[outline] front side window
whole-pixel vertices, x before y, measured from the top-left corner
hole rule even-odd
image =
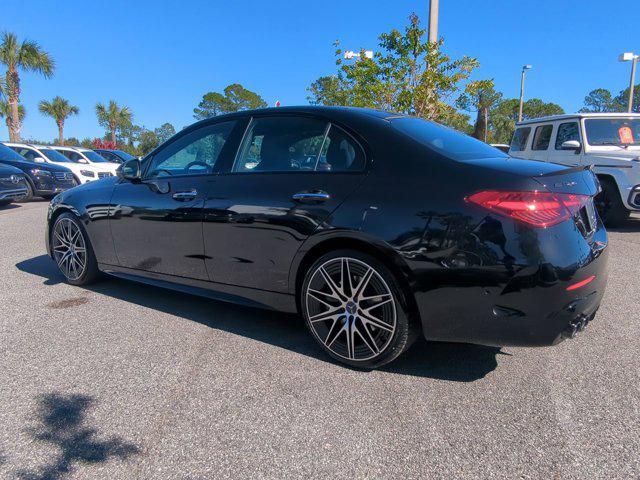
[[[64,163],[68,163],[69,159],[65,156],[63,155],[59,152],[55,150],[47,148],[42,148],[41,151],[43,155],[44,155],[50,160],[54,162]]]
[[[225,122],[204,127],[189,133],[170,143],[153,157],[149,168],[148,177],[172,176],[181,175],[200,175],[212,173],[221,151],[236,122]]]
[[[17,147],[10,147],[16,152],[27,160],[31,162],[35,162],[35,158],[39,156],[35,151],[27,148]]]
[[[526,148],[531,129],[530,127],[522,127],[515,130],[510,146],[510,151],[524,151]]]
[[[533,143],[532,150],[547,150],[549,145],[553,129],[553,125],[544,125],[536,128]]]
[[[609,145],[623,147],[640,145],[640,119],[636,118],[602,118],[598,119],[585,119],[585,131],[588,143],[593,146],[605,146]]]
[[[339,127],[319,119],[300,117],[283,117],[253,118],[248,128],[232,170],[237,173],[260,172],[330,172],[363,171],[365,164],[365,155],[358,143]]]
[[[88,150],[82,152],[91,162],[96,163],[107,163],[107,160],[99,154],[93,151]]]
[[[570,122],[566,123],[563,123],[559,125],[555,143],[555,150],[562,150],[562,144],[567,141],[580,141],[579,126],[578,122]]]

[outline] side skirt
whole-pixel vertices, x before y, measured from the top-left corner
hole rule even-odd
[[[290,313],[297,313],[296,301],[293,295],[206,281],[117,266],[104,264],[98,264],[99,270],[111,276],[177,291],[209,298],[220,301],[256,308],[266,309]]]

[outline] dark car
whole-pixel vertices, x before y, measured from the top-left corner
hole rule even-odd
[[[283,107],[218,116],[192,125],[142,159],[124,163],[118,177],[84,185],[55,197],[48,214],[47,249],[70,284],[83,285],[97,279],[99,272],[246,305],[300,313],[317,343],[333,358],[354,366],[373,368],[397,358],[420,334],[430,340],[499,345],[552,345],[584,328],[597,312],[606,284],[607,234],[592,204],[599,185],[589,169],[513,159],[488,145],[441,125],[411,117],[372,110],[320,107]],[[314,168],[308,158],[317,158]]]
[[[127,161],[136,158],[128,153],[121,150],[109,149],[94,149],[94,151],[104,158],[110,162],[117,163],[123,163]]]
[[[12,166],[0,163],[0,206],[4,206],[14,201],[24,199],[27,197],[27,186],[25,178],[22,172],[18,169]]]
[[[72,172],[67,168],[60,166],[46,163],[30,161],[5,145],[0,144],[0,162],[4,164],[10,165],[20,170],[26,176],[27,190],[27,197],[38,196],[49,200],[59,193],[69,189],[77,185]]]

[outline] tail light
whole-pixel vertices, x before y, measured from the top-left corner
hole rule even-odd
[[[467,197],[468,201],[487,209],[537,227],[545,228],[558,224],[574,216],[587,202],[591,197],[587,195],[533,191],[483,191]]]

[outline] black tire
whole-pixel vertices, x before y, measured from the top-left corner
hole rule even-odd
[[[68,283],[76,286],[88,285],[99,279],[101,275],[98,269],[97,261],[88,235],[81,221],[74,215],[70,213],[64,213],[57,217],[52,229],[50,237],[52,254],[55,262]],[[61,261],[61,251],[58,247],[62,248],[60,237],[56,235],[57,227],[71,227],[64,222],[72,222],[75,226],[82,237],[82,243],[85,249],[84,258],[79,258],[79,260],[84,260],[82,271],[74,270],[75,274],[67,268],[68,264]]]
[[[9,205],[12,201],[13,200],[9,200],[3,199],[4,200],[0,200],[0,206],[4,206]]]
[[[417,337],[419,329],[408,311],[405,295],[393,273],[381,262],[372,256],[353,250],[340,250],[328,253],[317,259],[307,271],[300,293],[299,303],[306,324],[312,336],[325,352],[338,361],[357,368],[373,369],[393,361],[407,349]],[[325,273],[334,281],[334,288],[329,284]],[[344,277],[350,277],[349,282],[343,281]],[[362,291],[357,289],[366,283]],[[328,314],[333,314],[323,321]],[[369,280],[362,282],[368,276]]]
[[[600,178],[602,190],[595,198],[595,205],[602,220],[606,227],[618,227],[623,225],[630,215],[630,211],[625,206],[621,198],[619,191],[615,182],[608,178]]]
[[[48,201],[52,200],[56,195],[57,194],[47,194],[45,195],[41,195],[42,198]]]

